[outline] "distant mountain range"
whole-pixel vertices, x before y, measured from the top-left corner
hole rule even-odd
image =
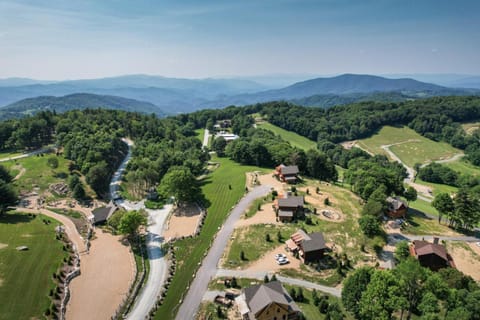
[[[113,96],[106,96],[91,94],[79,93],[81,94],[74,94],[61,97],[43,96],[21,100],[0,109],[0,120],[14,118],[18,118],[44,110],[49,110],[59,112],[64,112],[75,109],[98,108],[113,109],[146,113],[153,113],[159,116],[165,116],[165,113],[161,111],[158,107],[148,102],[141,101]]]
[[[54,108],[59,112],[72,108],[103,107],[160,114],[173,114],[189,112],[205,108],[220,108],[230,105],[243,105],[276,100],[285,100],[308,106],[329,107],[333,105],[372,100],[379,101],[402,101],[440,95],[480,95],[480,89],[452,88],[415,80],[410,78],[394,79],[369,75],[344,74],[336,77],[319,78],[298,82],[282,88],[272,89],[264,82],[267,78],[262,79],[263,84],[247,79],[184,79],[142,75],[136,75],[86,80],[74,80],[57,82],[41,81],[20,78],[0,79],[0,106],[7,106],[0,109],[4,115],[19,116],[33,112],[37,109]],[[480,80],[477,76],[470,79],[455,79],[459,87],[468,87],[469,82],[473,87]],[[40,96],[40,98],[31,100],[22,100]],[[73,95],[79,93],[83,93],[91,95]],[[54,97],[62,97],[55,101]]]

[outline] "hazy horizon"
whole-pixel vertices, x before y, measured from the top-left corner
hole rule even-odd
[[[183,2],[143,0],[133,2],[122,0],[73,2],[61,0],[0,0],[0,78],[18,77],[44,80],[91,79],[133,74],[144,74],[183,78],[218,78],[263,76],[275,74],[291,75],[336,75],[345,73],[382,75],[395,74],[480,74],[480,66],[478,62],[480,21],[477,17],[480,7],[479,2],[463,0],[454,2],[429,0],[421,1],[380,0],[356,1],[309,0],[219,1],[206,0],[201,3],[192,0]]]

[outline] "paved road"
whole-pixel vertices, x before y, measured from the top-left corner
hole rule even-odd
[[[156,302],[163,284],[166,279],[168,265],[161,249],[161,245],[164,241],[162,234],[165,221],[173,205],[166,205],[162,210],[151,210],[147,209],[149,216],[149,222],[147,240],[147,250],[150,266],[150,271],[146,282],[140,294],[137,298],[133,307],[127,317],[127,319],[136,320],[145,318],[153,307]]]
[[[310,289],[314,289],[322,292],[330,294],[337,297],[341,297],[341,289],[330,287],[307,281],[299,279],[292,278],[276,275],[276,278],[283,283],[286,283],[292,285],[299,286]],[[216,277],[226,277],[249,278],[264,280],[265,275],[272,276],[274,272],[254,271],[254,272],[246,270],[237,270],[219,269],[216,274]]]
[[[126,169],[126,167],[132,155],[132,149],[133,143],[130,139],[123,138],[122,141],[126,143],[128,147],[128,152],[124,159],[117,170],[113,175],[109,186],[110,198],[114,199],[118,197],[118,193],[120,186],[122,176],[124,173]]]
[[[183,302],[180,307],[176,317],[179,320],[193,319],[200,305],[202,298],[207,290],[209,281],[215,276],[218,263],[222,255],[234,229],[234,225],[253,200],[266,195],[270,190],[270,186],[262,185],[252,189],[234,208],[218,233],[208,254],[203,261],[201,266],[198,271]]]
[[[439,238],[440,240],[451,241],[475,242],[476,242],[480,239],[472,236],[443,236],[421,235],[411,235],[405,234],[393,233],[388,235],[390,236],[388,237],[392,237],[398,240],[407,240],[411,241],[418,240],[424,240],[428,241],[433,242],[433,238]]]
[[[4,158],[0,159],[0,162],[4,162],[28,157],[33,156],[38,154],[50,152],[50,151],[54,149],[51,147],[46,147],[48,148],[44,148],[40,149],[27,153],[12,157]]]
[[[202,147],[204,147],[204,148],[208,146],[209,136],[209,130],[207,129],[205,129],[204,134]]]

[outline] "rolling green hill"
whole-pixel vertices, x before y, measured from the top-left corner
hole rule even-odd
[[[271,131],[277,135],[281,136],[281,138],[289,142],[292,146],[297,147],[304,150],[315,149],[317,144],[315,142],[297,134],[293,132],[285,130],[277,126],[271,124],[267,122],[262,122],[257,124],[258,127]]]

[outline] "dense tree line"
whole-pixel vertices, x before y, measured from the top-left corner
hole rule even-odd
[[[454,197],[453,197],[446,193],[441,193],[436,195],[432,203],[439,213],[439,222],[441,222],[442,217],[446,216],[450,226],[458,228],[473,229],[480,221],[480,198],[477,193],[471,191],[464,188],[461,188]]]
[[[19,120],[12,120],[0,122],[0,151],[7,150],[21,150],[38,148],[45,145],[53,142],[53,136],[57,119],[56,114],[48,111],[41,111],[33,117],[29,117]]]
[[[363,267],[356,270],[345,280],[342,292],[342,301],[346,309],[352,313],[356,319],[392,319],[394,314],[402,318],[410,319],[414,313],[422,319],[450,319],[454,320],[465,319],[480,319],[478,300],[480,296],[480,289],[473,279],[452,268],[445,268],[435,273],[423,267],[413,257],[407,257],[393,270],[377,270],[370,267]]]
[[[443,184],[452,186],[456,187],[473,188],[480,185],[480,178],[471,175],[465,174],[460,173],[444,165],[436,163],[432,163],[424,167],[419,168],[417,176],[421,179],[428,182]]]
[[[0,215],[4,213],[8,207],[15,204],[17,200],[17,195],[11,183],[13,181],[13,177],[9,173],[7,169],[0,164]]]

